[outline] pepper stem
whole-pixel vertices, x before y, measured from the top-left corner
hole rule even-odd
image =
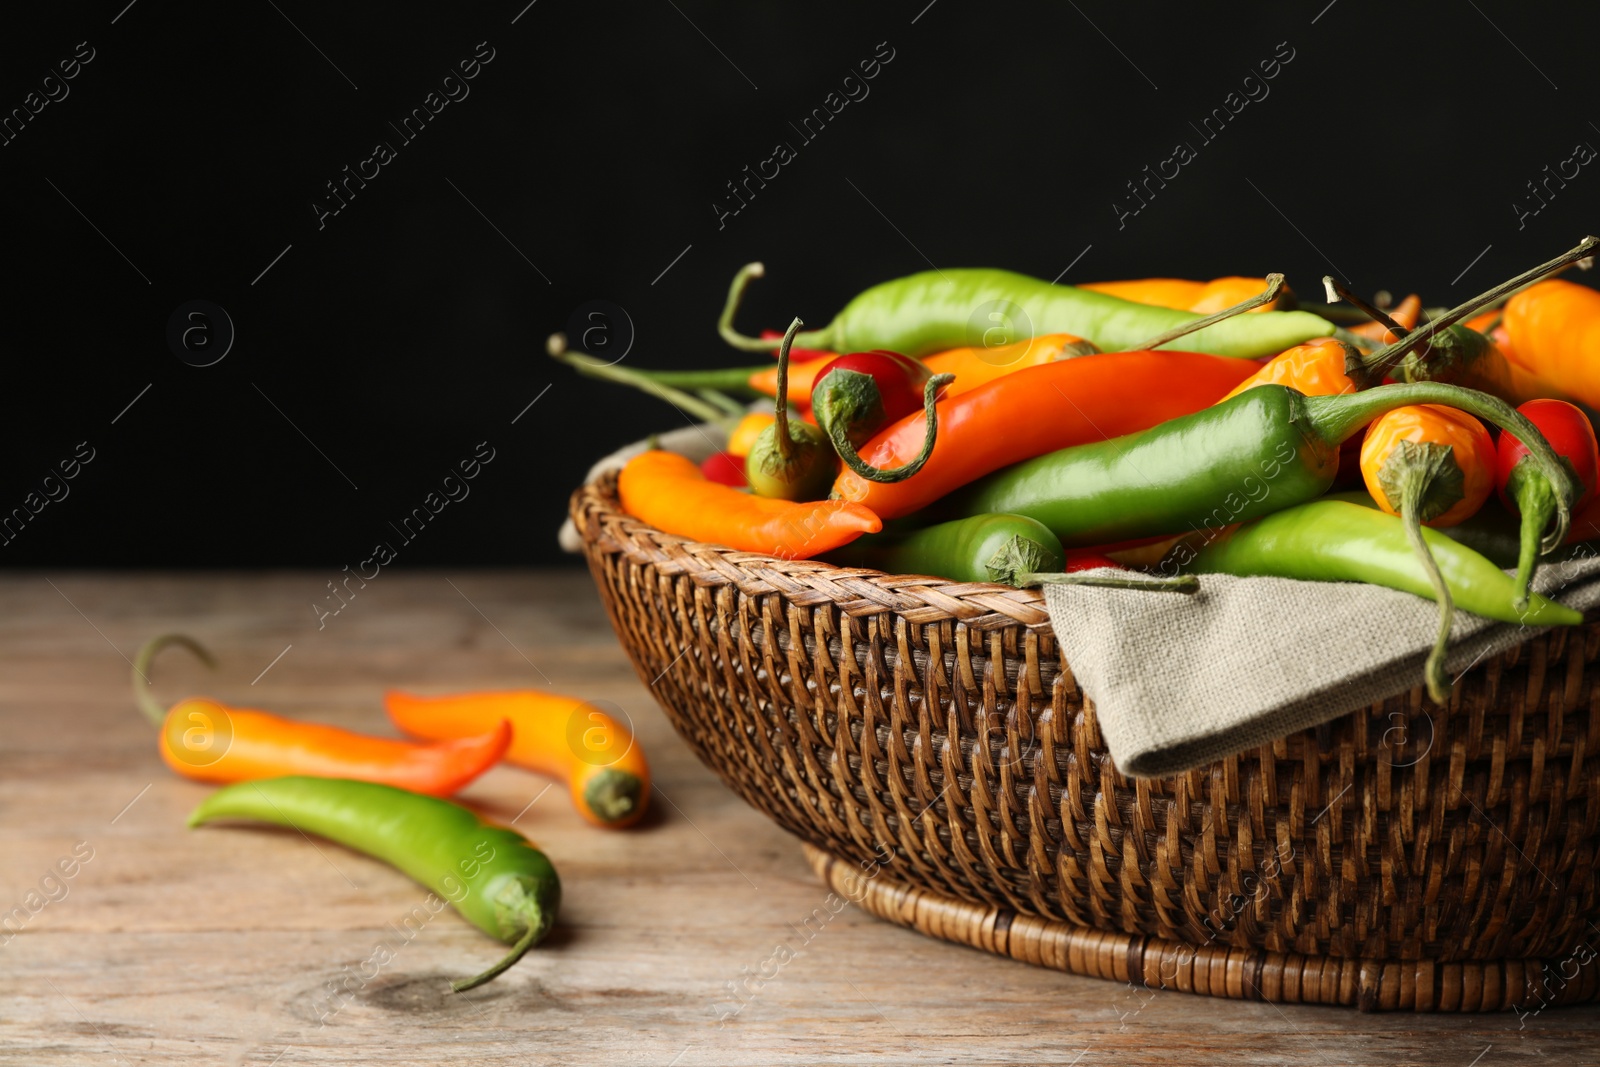
[[[631,386],[676,406],[687,415],[693,415],[707,422],[715,423],[728,419],[730,414],[719,407],[674,387],[663,383],[650,375],[611,364],[584,353],[562,351],[553,353],[553,358],[570,366],[586,376],[615,382]]]
[[[1555,519],[1541,541],[1541,552],[1550,553],[1564,542],[1571,518],[1572,488],[1561,461],[1534,423],[1503,401],[1473,389],[1436,382],[1419,382],[1384,386],[1363,392],[1302,398],[1310,431],[1331,446],[1340,445],[1377,417],[1397,408],[1418,404],[1440,404],[1462,410],[1512,434],[1529,449],[1528,455],[1551,488],[1555,499]]]
[[[1328,274],[1322,278],[1329,301],[1333,302],[1341,298],[1362,312],[1370,319],[1381,324],[1398,339],[1410,332],[1384,311],[1369,303]]]
[[[483,985],[497,977],[519,961],[533,946],[540,937],[542,923],[537,914],[523,917],[528,926],[520,939],[514,944],[509,953],[494,965],[474,977],[453,982],[451,988],[453,992],[462,993]]]
[[[1419,346],[1430,342],[1433,336],[1457,322],[1468,318],[1530,284],[1593,255],[1600,238],[1587,235],[1578,245],[1559,256],[1501,283],[1458,306],[1448,310],[1368,357],[1368,364],[1376,373],[1386,373],[1401,362],[1408,353]]]
[[[925,434],[922,448],[917,456],[902,466],[888,469],[873,467],[862,458],[850,441],[843,420],[833,420],[829,428],[829,438],[839,456],[850,469],[867,480],[880,483],[895,483],[909,478],[922,469],[933,451],[937,436],[937,393],[939,389],[953,381],[955,375],[946,373],[932,376],[924,385]]]
[[[1206,317],[1196,319],[1169,330],[1129,349],[1133,351],[1155,350],[1161,346],[1237,315],[1269,303],[1275,299],[1284,282],[1284,275],[1275,272],[1266,277],[1267,286],[1263,291],[1238,304]]]
[[[148,675],[157,654],[168,645],[179,645],[189,650],[209,668],[215,668],[215,661],[209,652],[194,639],[180,633],[169,633],[156,636],[145,643],[136,654],[132,666],[132,681],[134,701],[144,715],[157,727],[162,727],[168,711],[160,705],[149,691],[149,680]]]
[[[1194,574],[1168,577],[1127,578],[1097,575],[1090,572],[1030,572],[1017,575],[1017,584],[1022,587],[1047,584],[1095,586],[1109,588],[1163,591],[1192,594],[1200,590],[1200,581]]]
[[[730,286],[724,308],[718,320],[718,332],[727,343],[738,350],[756,352],[771,352],[779,348],[781,342],[768,338],[755,338],[738,333],[733,324],[733,320],[751,279],[764,276],[764,265],[759,262],[753,262],[741,268],[736,274]],[[834,350],[834,342],[828,329],[807,332],[801,347],[828,350]]]
[[[790,352],[794,338],[804,323],[797,316],[785,332],[778,351],[778,360],[775,407],[775,447],[782,464],[786,467],[793,463],[795,445],[789,436],[788,386],[788,373]]]
[[[1515,501],[1520,515],[1519,553],[1516,577],[1514,608],[1520,612],[1526,610],[1529,602],[1529,585],[1538,555],[1540,534],[1548,523],[1556,504],[1547,483],[1537,477],[1529,477],[1520,462],[1510,475],[1507,488]]]
[[[1436,703],[1442,705],[1448,702],[1451,686],[1444,665],[1454,613],[1453,598],[1435,559],[1422,534],[1421,514],[1431,478],[1426,467],[1415,467],[1404,478],[1400,513],[1407,537],[1433,588],[1439,611],[1439,624],[1434,645],[1425,662],[1424,676],[1430,698]]]

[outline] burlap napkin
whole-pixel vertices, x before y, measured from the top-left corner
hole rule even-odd
[[[1045,600],[1063,656],[1084,692],[1094,701],[1102,735],[1119,770],[1136,777],[1163,777],[1200,767],[1356,710],[1418,685],[1438,625],[1434,603],[1406,593],[1360,584],[1204,575],[1201,592],[1192,596],[1078,586],[1048,586]],[[1503,651],[1541,631],[1457,613],[1448,668],[1454,677],[1486,657]],[[1541,567],[1534,584],[1538,591],[1585,613],[1600,604],[1600,556]],[[656,445],[699,462],[726,443],[725,430],[696,424],[657,435]],[[590,469],[587,482],[621,466],[651,445],[643,439],[604,457]],[[563,549],[578,553],[582,546],[569,518],[559,533]]]
[[[1203,575],[1200,592],[1191,596],[1079,586],[1047,586],[1046,602],[1062,654],[1084,692],[1094,701],[1101,732],[1119,771],[1137,777],[1164,777],[1205,765],[1359,709],[1417,685],[1438,625],[1435,604],[1407,593],[1362,584]],[[1455,617],[1448,669],[1453,677],[1541,631],[1461,612]],[[1579,611],[1600,605],[1600,556],[1541,567],[1534,588]]]

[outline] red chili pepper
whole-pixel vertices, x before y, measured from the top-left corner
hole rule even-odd
[[[935,401],[939,388],[953,380],[953,374],[934,375],[923,362],[885,349],[843,355],[830,362],[817,377],[811,393],[811,411],[843,461],[860,476],[876,482],[900,482],[919,471],[933,448],[936,435]],[[856,452],[884,428],[920,410],[928,412],[921,453],[902,466],[887,470],[871,466]]]
[[[1120,569],[1128,569],[1122,564],[1106,555],[1091,551],[1067,553],[1064,571],[1067,573],[1108,567]]]
[[[743,488],[748,484],[745,472],[745,457],[718,451],[701,462],[700,469],[705,478],[712,482],[737,488]]]
[[[804,349],[797,347],[790,347],[790,359],[792,363],[805,363],[823,359],[830,359],[835,358],[837,354],[823,350]],[[761,331],[761,339],[766,340],[781,340],[784,335],[784,331],[766,329]],[[775,359],[777,349],[772,350]]]
[[[1600,449],[1592,423],[1580,408],[1564,401],[1551,399],[1535,399],[1521,405],[1517,410],[1538,428],[1557,455],[1568,463],[1579,486],[1573,505],[1574,516],[1595,497],[1597,483],[1600,479]],[[1527,447],[1510,432],[1501,432],[1498,443],[1495,481],[1500,500],[1514,513],[1533,517],[1523,523],[1522,556],[1529,560],[1538,553],[1538,535],[1556,508],[1548,480],[1535,474]]]

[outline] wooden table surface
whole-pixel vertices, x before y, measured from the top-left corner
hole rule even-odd
[[[847,907],[812,936],[795,932],[825,898],[793,839],[727,791],[677,738],[616,644],[586,573],[576,571],[383,573],[319,630],[314,612],[333,573],[157,575],[17,574],[0,578],[0,907],[11,919],[0,931],[0,1064],[416,1064],[1086,1064],[1495,1064],[1600,1062],[1600,1008],[1553,1009],[1539,1015],[1409,1016],[1216,1000],[1062,975],[930,940]],[[221,659],[213,675],[172,649],[152,674],[164,702],[195,693],[388,735],[381,689],[544,686],[614,703],[629,713],[656,772],[655,816],[636,832],[606,833],[581,825],[562,790],[518,769],[496,768],[462,794],[467,803],[528,833],[558,864],[566,893],[557,933],[499,980],[466,995],[449,994],[447,981],[483,969],[502,949],[450,911],[404,927],[426,893],[387,866],[287,830],[183,827],[184,817],[208,787],[176,778],[158,759],[150,727],[129,702],[130,659],[144,638],[174,628],[198,635]],[[796,953],[777,971],[770,962],[781,945]],[[72,878],[49,877],[64,858]]]

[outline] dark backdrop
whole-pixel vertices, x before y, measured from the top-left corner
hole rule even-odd
[[[953,0],[779,5],[678,0],[331,5],[284,1],[113,0],[10,13],[0,41],[0,115],[17,109],[0,150],[7,397],[0,429],[0,512],[49,499],[0,549],[7,565],[355,565],[464,458],[494,457],[401,555],[403,564],[550,564],[567,496],[595,456],[680,418],[658,402],[577,377],[543,356],[543,339],[591,299],[624,308],[636,334],[628,364],[713,367],[751,361],[720,344],[713,325],[728,278],[746,260],[768,264],[740,322],[750,330],[799,315],[819,325],[863,286],[929,266],[998,265],[1065,281],[1283,271],[1304,295],[1330,270],[1365,290],[1419,288],[1431,303],[1450,303],[1597,230],[1598,165],[1533,202],[1525,186],[1600,138],[1594,76],[1595,5],[1477,0],[1412,5],[1349,0],[1240,4],[1006,3]],[[226,332],[210,310],[183,347],[169,344],[168,320],[192,299],[224,308],[236,334],[224,359],[202,368]],[[1196,153],[1135,215],[1126,189],[1182,142]],[[726,184],[763,164],[781,140],[797,153],[736,215]],[[325,185],[348,167],[378,172],[336,212]],[[409,143],[395,127],[433,92],[448,100]],[[790,125],[848,93],[853,96],[809,143]],[[1233,92],[1238,113],[1209,141],[1196,127]],[[870,81],[844,81],[874,54],[883,58]],[[380,140],[395,149],[388,163],[365,163]]]

